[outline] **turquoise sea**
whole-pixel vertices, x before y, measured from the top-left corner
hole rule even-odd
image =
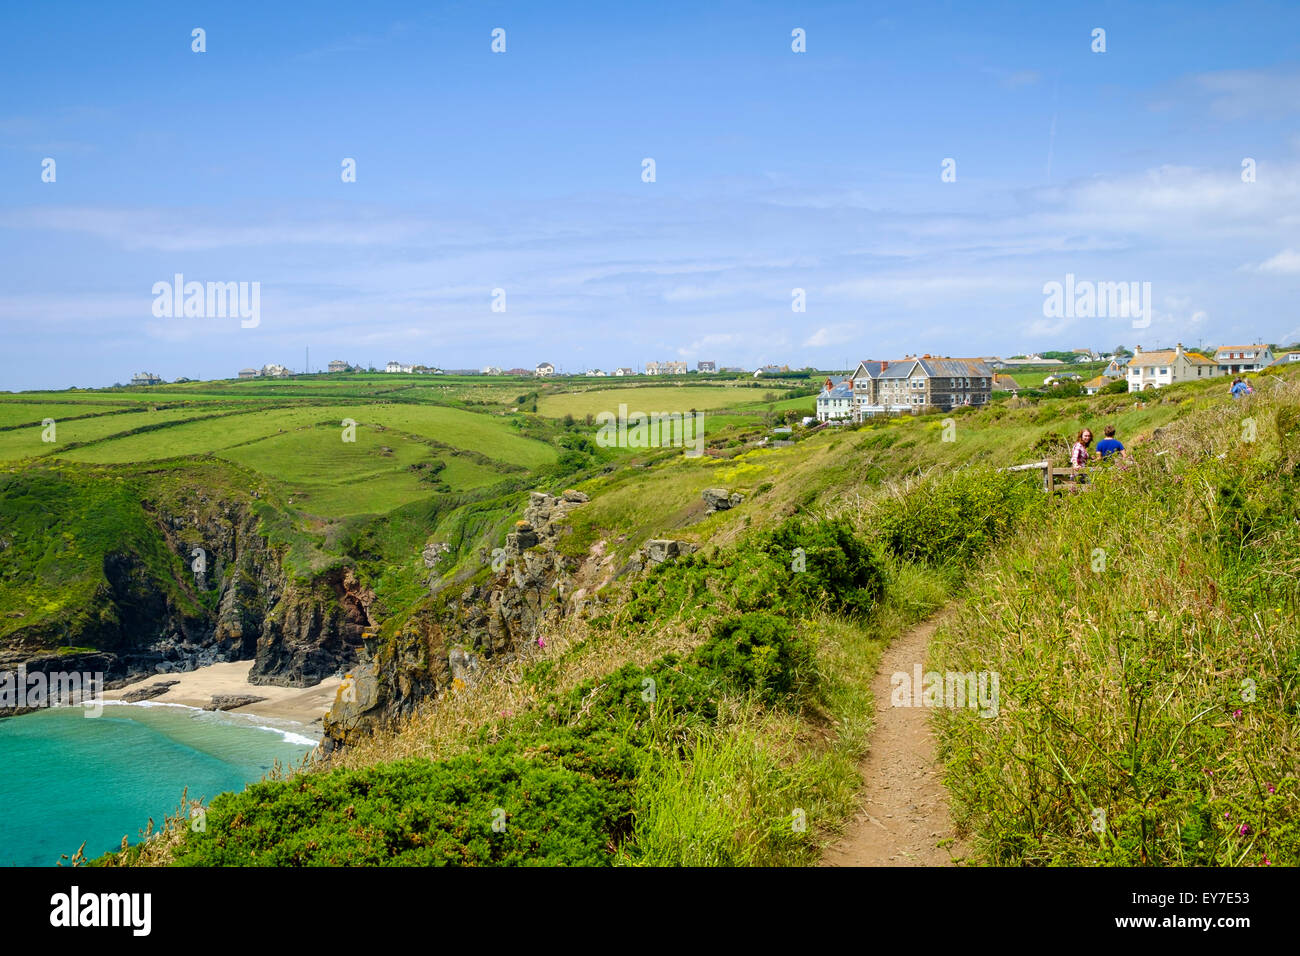
[[[246,783],[260,779],[278,759],[284,765],[295,765],[316,746],[315,731],[293,722],[145,702],[136,705],[105,703],[101,717],[88,717],[82,707],[61,707],[0,720],[0,866],[54,866],[62,854],[72,855],[84,840],[88,859],[119,846],[125,834],[134,844],[151,816],[158,826],[166,815],[176,812],[185,786],[191,798],[203,796],[206,805],[219,792],[242,789]]]

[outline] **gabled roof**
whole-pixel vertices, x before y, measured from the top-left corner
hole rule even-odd
[[[1084,383],[1083,384],[1085,388],[1099,388],[1111,383],[1111,379],[1104,375],[1099,375],[1094,378]]]
[[[910,378],[913,372],[918,367],[918,362],[915,360],[910,360],[892,361],[889,362],[888,368],[882,370],[877,377],[881,379],[905,379]]]
[[[1221,345],[1214,351],[1218,352],[1231,350],[1232,351],[1237,351],[1249,349],[1260,351],[1268,349],[1270,347],[1261,343],[1247,345]]]
[[[1158,365],[1171,365],[1176,361],[1178,354],[1175,349],[1163,349],[1149,352],[1145,351],[1133,357],[1128,363],[1128,367],[1146,367]],[[1217,363],[1198,352],[1185,349],[1182,354],[1191,364],[1204,364],[1213,365]]]

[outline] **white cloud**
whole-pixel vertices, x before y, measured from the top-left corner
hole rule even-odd
[[[1290,249],[1286,249],[1261,263],[1253,267],[1253,271],[1264,273],[1283,274],[1295,274],[1300,273],[1300,252]]]

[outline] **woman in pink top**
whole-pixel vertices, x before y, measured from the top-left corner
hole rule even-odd
[[[1090,430],[1086,428],[1079,432],[1071,452],[1070,461],[1070,466],[1076,474],[1083,472],[1086,467],[1090,457],[1088,447],[1091,443],[1093,436]],[[1080,474],[1080,481],[1085,480]]]

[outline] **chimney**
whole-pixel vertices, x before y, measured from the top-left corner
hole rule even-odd
[[[1183,346],[1180,341],[1176,346],[1175,352],[1177,357],[1183,355]]]
[[[884,372],[889,366],[889,360],[885,360],[881,362],[881,372]]]

